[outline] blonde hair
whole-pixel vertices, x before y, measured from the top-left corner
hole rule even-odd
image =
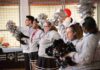
[[[48,21],[45,22],[50,26],[51,26],[50,31],[52,30],[57,31],[58,31],[56,27],[50,22]]]

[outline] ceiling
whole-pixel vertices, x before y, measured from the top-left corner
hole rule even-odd
[[[68,3],[75,3],[79,1],[77,0],[30,0],[28,1],[32,4],[35,4],[37,3],[40,4],[38,3],[43,4],[55,4]]]
[[[0,0],[0,5],[4,6],[13,5],[19,5],[20,1],[19,3],[19,0]]]
[[[79,0],[29,0],[29,4],[32,5],[56,5],[65,4],[69,4],[78,3]],[[21,0],[0,0],[0,5],[8,5],[6,6],[11,5],[19,5],[20,1]],[[93,0],[96,2],[97,0]],[[98,0],[99,2],[100,0]]]

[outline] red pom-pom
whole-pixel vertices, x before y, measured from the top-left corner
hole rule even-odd
[[[64,11],[66,13],[67,17],[70,17],[71,15],[71,10],[67,8],[65,8]]]

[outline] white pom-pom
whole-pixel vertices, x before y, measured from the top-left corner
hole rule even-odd
[[[62,19],[66,18],[67,15],[65,13],[63,9],[58,9],[54,14],[54,18],[57,19],[64,20]]]
[[[63,9],[58,9],[54,14],[52,19],[52,23],[55,25],[59,25],[57,24],[59,23],[65,19],[67,15],[66,14]]]
[[[43,28],[43,23],[47,20],[48,16],[46,14],[42,13],[41,12],[38,16],[37,20],[39,21],[39,25]]]
[[[11,20],[9,20],[6,25],[6,27],[10,32],[14,32],[14,31],[16,28],[15,22],[14,22]]]
[[[38,20],[46,20],[48,17],[46,14],[42,13],[41,12],[38,16]]]
[[[94,4],[93,0],[80,0],[79,3],[80,4],[79,9],[79,13],[83,14],[82,15],[82,17],[83,19],[85,15],[85,17],[88,16],[94,16],[94,9],[96,8]]]

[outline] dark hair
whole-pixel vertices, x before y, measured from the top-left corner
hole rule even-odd
[[[42,30],[43,30],[39,24],[37,24],[38,28]],[[33,20],[37,22],[35,23],[39,23],[40,22],[36,19],[38,18],[36,18]]]
[[[98,28],[97,28],[95,20],[91,17],[87,17],[84,19],[84,23],[82,25],[83,29],[84,27],[86,31],[90,33],[95,34],[98,32]]]
[[[32,23],[34,21],[34,17],[30,15],[27,15],[26,18],[29,18],[27,19],[31,20]]]
[[[40,23],[39,22],[35,17],[34,21],[36,21],[36,23]]]
[[[79,39],[83,37],[83,32],[82,28],[79,23],[74,23],[76,24],[73,24],[69,27],[74,31],[72,32],[76,32],[76,35],[75,35],[77,39]]]

